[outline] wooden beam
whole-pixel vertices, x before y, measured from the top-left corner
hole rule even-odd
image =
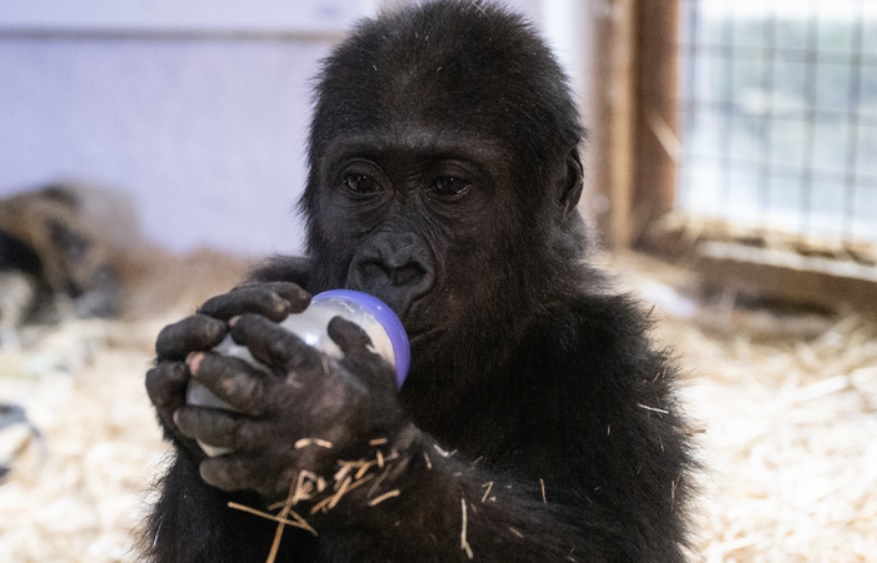
[[[631,72],[633,57],[633,0],[595,0],[593,7],[595,22],[595,46],[596,56],[593,95],[593,134],[588,148],[593,151],[595,204],[593,212],[601,235],[602,243],[609,248],[621,248],[629,245],[631,230],[629,222],[631,205],[631,176],[633,168],[632,149],[632,100],[633,88]]]
[[[633,70],[634,129],[633,134],[634,168],[631,192],[630,240],[634,243],[648,243],[644,237],[650,225],[664,215],[673,211],[675,203],[676,163],[680,154],[679,131],[678,90],[679,75],[677,50],[679,29],[680,0],[639,0],[634,3],[635,51]]]
[[[805,256],[789,251],[755,248],[740,244],[720,242],[698,244],[695,270],[704,288],[728,288],[746,294],[769,298],[780,301],[814,305],[831,309],[845,308],[853,311],[877,314],[877,267],[821,257]]]

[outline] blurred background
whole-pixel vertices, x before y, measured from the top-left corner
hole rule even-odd
[[[688,375],[685,392],[698,425],[706,471],[693,561],[873,561],[877,558],[877,279],[877,0],[505,0],[543,32],[570,76],[587,129],[587,188],[580,209],[595,225],[599,259],[661,319],[653,337],[678,349]],[[320,60],[357,20],[414,0],[77,0],[7,0],[0,4],[0,420],[0,561],[134,561],[135,534],[167,454],[141,384],[160,327],[192,311],[203,299],[232,287],[252,262],[275,253],[302,252],[302,226],[294,205],[305,183],[304,154],[313,82]]]
[[[0,17],[0,70],[4,85],[0,92],[0,129],[6,142],[0,158],[0,195],[64,179],[89,182],[124,192],[135,204],[146,238],[180,252],[207,245],[248,256],[301,251],[301,228],[293,207],[305,182],[304,153],[313,81],[320,60],[356,20],[376,13],[381,7],[402,4],[378,0],[260,0],[244,4],[230,0],[175,2],[171,0],[130,1],[86,0],[72,4],[55,0],[6,2]],[[580,3],[519,0],[508,4],[529,16],[551,37],[577,76],[582,77],[580,45],[587,36],[566,15],[581,11]]]

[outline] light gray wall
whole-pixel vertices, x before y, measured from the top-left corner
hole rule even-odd
[[[94,182],[129,193],[140,212],[143,229],[148,238],[181,252],[204,244],[252,255],[299,250],[300,231],[295,216],[288,212],[304,179],[303,142],[307,124],[309,80],[329,44],[248,40],[78,38],[28,39],[0,40],[0,75],[5,85],[0,90],[0,126],[5,147],[0,152],[0,191],[6,192],[63,177]]]
[[[305,180],[304,142],[310,107],[310,86],[319,60],[355,18],[373,13],[380,0],[256,0],[246,3],[229,0],[156,0],[147,3],[130,0],[80,0],[73,11],[65,0],[18,0],[0,14],[0,195],[63,178],[92,182],[123,191],[134,200],[147,239],[181,252],[205,245],[252,256],[301,251],[302,229],[293,208]],[[546,23],[544,4],[552,0],[518,0],[506,3],[523,12],[539,24]]]

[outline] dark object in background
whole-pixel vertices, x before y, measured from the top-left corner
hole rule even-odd
[[[111,250],[98,234],[98,230],[84,213],[82,198],[74,185],[58,184],[34,191],[21,193],[0,200],[0,325],[6,332],[27,321],[52,322],[71,314],[80,317],[109,317],[120,311],[120,286],[117,273],[111,262]]]
[[[46,453],[43,434],[29,421],[25,408],[19,405],[10,403],[0,403],[0,484],[2,484],[8,474],[23,456],[28,449],[35,443],[39,454],[39,462],[44,461]]]

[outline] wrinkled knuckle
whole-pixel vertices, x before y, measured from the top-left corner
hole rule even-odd
[[[205,334],[206,335],[211,338],[217,338],[223,335],[227,330],[227,325],[224,321],[205,315],[199,315],[193,318],[198,320],[192,322],[199,322]]]
[[[311,298],[311,294],[292,282],[283,282],[277,289],[278,294],[288,302],[291,309],[297,312],[304,310],[309,305]]]
[[[274,358],[285,366],[289,364],[293,358],[293,350],[288,341],[277,336],[271,338],[267,343],[267,350],[269,355]]]
[[[248,313],[243,313],[236,318],[234,328],[243,332],[250,332],[260,327],[265,319],[258,314],[247,312]]]
[[[248,379],[243,381],[238,382],[235,390],[235,394],[239,399],[240,405],[249,413],[256,416],[260,416],[266,411],[267,401],[271,399],[264,391],[264,386],[258,381]]]
[[[239,421],[234,426],[232,437],[233,449],[238,450],[245,450],[252,447],[258,443],[263,432],[257,425],[251,422]]]
[[[288,311],[291,303],[283,296],[276,292],[272,291],[267,295],[267,304],[272,313],[281,314],[286,314]]]

